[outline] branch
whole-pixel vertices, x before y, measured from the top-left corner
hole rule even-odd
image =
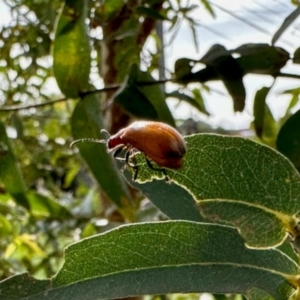
[[[64,97],[57,99],[41,103],[25,105],[16,105],[0,107],[0,112],[15,111],[33,108],[41,107],[55,104],[57,103],[75,99],[71,98]],[[122,84],[118,84],[114,85],[111,85],[101,89],[93,90],[80,93],[78,98],[83,99],[87,96],[94,94],[106,92],[111,91],[115,91],[122,87]],[[161,84],[165,83],[172,80],[167,79],[166,80],[154,81],[142,81],[134,83],[137,85],[145,86],[149,86]]]
[[[41,107],[58,103],[58,102],[62,102],[75,99],[64,97],[59,99],[58,99],[36,104],[7,106],[1,107],[0,108],[0,112],[15,111],[26,109]],[[116,85],[111,85],[101,89],[93,90],[80,93],[79,98],[83,99],[87,96],[98,93],[106,92],[111,91],[115,91],[122,87],[124,85],[120,84],[114,84]],[[144,86],[149,86],[163,84],[169,82],[179,83],[174,78],[172,79],[167,79],[155,81],[138,81],[133,84],[137,85]],[[300,79],[300,75],[287,73],[281,73],[281,72],[275,77],[282,77],[289,78]]]
[[[287,73],[282,73],[280,72],[277,76],[277,77],[281,77],[290,78],[300,79],[300,75],[293,74]]]
[[[22,105],[16,105],[0,107],[0,112],[11,111],[16,111],[24,109],[28,109],[33,108],[45,106],[54,104],[56,103],[66,101],[71,99],[69,98],[64,97],[59,99],[53,100],[46,102],[36,104]]]

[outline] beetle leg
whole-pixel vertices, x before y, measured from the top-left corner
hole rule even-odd
[[[125,161],[127,165],[131,166],[132,165],[129,160],[132,149],[132,146],[131,148],[130,146],[126,152],[125,157]]]
[[[126,160],[125,158],[117,157],[117,155],[121,153],[121,151],[127,147],[126,145],[121,145],[114,151],[113,156],[116,160],[122,161],[126,161]]]
[[[121,169],[122,173],[125,169],[126,165],[128,165],[133,168],[136,167],[129,163],[129,157],[131,148],[129,148],[126,152],[125,157],[117,157],[117,155],[121,153],[127,146],[128,145],[120,145],[115,151],[113,154],[113,156],[116,160],[120,161],[125,162],[125,163]]]
[[[169,183],[170,183],[170,179],[165,169],[163,168],[155,168],[152,164],[148,158],[149,157],[146,157],[146,161],[149,168],[155,171],[158,171],[163,173],[165,177],[166,182]]]
[[[136,181],[138,173],[138,166],[134,165],[130,166],[133,168],[135,172],[133,177],[133,181]]]
[[[133,180],[134,181],[136,180],[138,173],[138,166],[130,162],[130,155],[133,149],[133,147],[129,147],[125,155],[125,161],[127,165],[133,169],[134,169],[134,173]]]

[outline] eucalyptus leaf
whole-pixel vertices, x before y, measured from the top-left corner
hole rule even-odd
[[[150,7],[140,6],[136,8],[136,12],[138,15],[142,15],[142,16],[151,18],[157,20],[169,20],[166,17],[161,14],[156,10]]]
[[[67,210],[67,208],[63,206],[53,199],[40,194],[33,191],[31,191],[27,193],[27,198],[30,206],[30,210],[33,216],[43,218],[47,217],[50,218],[56,219],[60,219],[64,220],[65,218],[69,218],[71,217],[71,213]]]
[[[0,296],[2,300],[16,300],[29,299],[29,297],[38,293],[46,291],[47,289],[51,287],[51,280],[38,280],[32,277],[27,273],[23,273],[11,277],[5,280],[0,282]]]
[[[193,89],[192,92],[194,96],[195,100],[199,107],[199,111],[208,116],[210,116],[210,114],[206,107],[206,104],[201,92],[200,89]]]
[[[232,227],[183,221],[169,221],[165,222],[134,224],[120,227],[114,230],[81,241],[68,247],[65,253],[65,262],[61,269],[51,281],[37,281],[25,275],[19,275],[0,283],[0,295],[3,300],[14,299],[39,300],[54,299],[83,299],[87,300],[98,299],[110,299],[151,294],[160,294],[184,292],[236,293],[248,295],[253,288],[262,290],[278,300],[287,299],[294,291],[293,285],[298,269],[297,264],[279,251],[275,249],[263,250],[259,251],[245,248],[242,240]]]
[[[300,64],[300,48],[297,48],[294,53],[293,58],[293,63],[298,64]]]
[[[269,294],[263,290],[261,289],[255,288],[251,290],[248,295],[247,294],[249,300],[271,300],[274,298]]]
[[[273,148],[276,148],[276,141],[278,133],[279,127],[278,128],[278,123],[275,119],[271,110],[268,104],[269,103],[266,103],[265,120],[264,131],[263,140],[265,143]]]
[[[266,102],[266,98],[269,92],[271,87],[264,87],[262,88],[256,92],[254,100],[253,115],[254,113],[254,126],[256,134],[258,137],[262,138],[264,129],[265,119]]]
[[[200,90],[198,89],[193,89],[192,92],[194,97],[189,96],[189,95],[179,91],[175,90],[171,92],[166,94],[167,97],[177,98],[178,99],[186,102],[195,108],[202,113],[208,116],[210,115],[206,108],[204,98],[203,98]]]
[[[243,78],[244,72],[238,63],[236,59],[232,57],[231,53],[222,45],[217,44],[212,46],[204,56],[199,61],[214,69],[218,76],[223,82],[225,87],[233,100],[234,107],[234,111],[243,111],[245,104],[246,93],[245,88],[243,82]]]
[[[115,203],[123,212],[127,218],[132,219],[132,213],[130,203],[130,193],[111,156],[107,153],[105,144],[93,143],[78,143],[77,145],[83,158],[84,158],[101,188],[111,201]],[[99,130],[103,129],[103,125],[100,110],[100,106],[98,98],[94,95],[91,95],[84,98],[84,100],[78,102],[72,116],[71,122],[74,139],[87,138],[104,139]]]
[[[207,52],[199,61],[200,62],[207,65],[215,65],[217,60],[217,59],[228,56],[230,53],[224,46],[219,44],[214,44],[216,45],[211,46]]]
[[[166,103],[166,99],[162,90],[158,84],[149,84],[149,83],[155,82],[152,76],[148,72],[140,71],[137,65],[133,64],[130,69],[128,78],[123,86],[117,93],[114,98],[114,101],[119,104],[129,113],[139,118],[157,120],[167,123],[175,127],[175,123],[172,115]]]
[[[285,118],[291,113],[290,111],[297,105],[299,100],[300,88],[295,88],[293,89],[289,89],[282,92],[284,94],[291,94],[292,97],[290,101]]]
[[[245,74],[262,74],[276,76],[285,65],[290,58],[289,53],[284,49],[280,47],[271,46],[267,44],[262,44],[250,43],[248,44],[244,44],[233,50],[231,50],[231,53],[236,53],[240,55],[236,60],[239,65],[242,69]]]
[[[127,171],[125,174],[126,178],[133,187],[140,190],[149,200],[167,216],[171,219],[183,220],[196,221],[204,221],[204,218],[200,214],[195,201],[191,194],[188,191],[174,183],[170,184],[166,184],[166,182],[161,180],[154,180],[141,185],[131,179],[131,173]]]
[[[18,162],[13,151],[13,149],[6,132],[4,125],[0,121],[0,181],[4,184],[6,191],[12,195],[17,203],[22,206],[28,209],[30,206],[28,200],[24,194],[28,188],[25,185],[24,179]]]
[[[108,21],[116,17],[121,10],[124,4],[124,1],[122,0],[115,0],[111,1],[106,1],[102,3],[102,9],[96,13],[99,13],[103,19],[103,20]]]
[[[215,14],[213,10],[209,1],[205,0],[201,0],[201,1],[209,13],[214,17],[215,17]]]
[[[185,84],[190,82],[187,78],[193,74],[192,71],[193,67],[195,63],[195,60],[188,58],[179,58],[181,59],[177,59],[174,66],[174,70],[175,78],[176,82],[180,83]]]
[[[263,248],[277,245],[283,242],[286,236],[286,231],[293,232],[298,220],[295,216],[300,210],[300,176],[289,160],[278,152],[268,147],[243,138],[208,134],[199,134],[185,137],[187,145],[187,153],[184,160],[184,167],[180,170],[166,170],[171,180],[182,186],[189,191],[197,202],[202,213],[214,221],[236,226],[248,245],[252,247]],[[163,178],[163,174],[154,171],[147,168],[143,157],[134,156],[139,169],[138,180],[141,184],[155,178]]]
[[[300,169],[300,134],[299,130],[300,126],[300,110],[299,110],[289,118],[281,128],[278,135],[277,140],[277,149],[283,154],[290,159],[298,170]]]
[[[87,90],[89,86],[89,79],[91,59],[90,52],[91,53],[89,36],[88,36],[86,23],[87,15],[87,0],[67,0],[57,23],[56,31],[53,50],[53,67],[56,80],[61,90],[67,97],[74,98],[79,97],[80,93]]]
[[[220,80],[219,74],[216,71],[213,67],[207,67],[205,68],[200,70],[194,73],[190,72],[184,72],[181,74],[176,74],[176,78],[173,80],[177,83],[182,84],[186,84],[195,82],[200,83],[204,83],[208,81],[216,80]]]
[[[272,44],[273,46],[276,42],[286,30],[296,19],[299,16],[300,12],[300,7],[298,6],[295,10],[290,13],[288,17],[286,17],[282,24],[279,28],[274,35],[272,39]]]

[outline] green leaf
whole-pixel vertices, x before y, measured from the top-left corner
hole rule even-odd
[[[205,220],[203,218],[200,214],[195,201],[191,194],[186,190],[174,183],[170,184],[166,184],[166,182],[161,180],[154,180],[141,185],[133,181],[131,177],[131,173],[127,171],[124,172],[126,178],[133,187],[140,190],[158,209],[171,219],[187,220],[192,221],[196,221],[200,222]]]
[[[233,100],[234,108],[235,112],[239,111],[243,111],[245,104],[246,93],[245,88],[243,82],[243,76],[244,74],[242,69],[236,60],[226,48],[221,45],[217,44],[212,46],[204,56],[199,61],[203,63],[212,68],[216,72],[218,76],[223,82],[228,92],[231,96]]]
[[[210,1],[205,0],[201,0],[202,3],[205,7],[210,13],[214,18],[215,16],[215,14],[209,2]]]
[[[292,89],[289,89],[282,92],[282,94],[291,94],[292,96],[289,106],[288,106],[286,114],[284,118],[285,118],[292,113],[290,111],[298,104],[300,92],[300,88],[296,88]]]
[[[192,73],[192,69],[196,61],[188,58],[181,58],[177,60],[176,61],[174,67],[174,73],[176,82],[179,83],[185,84],[191,82],[185,78],[188,78],[189,80],[189,77]]]
[[[218,59],[223,57],[227,57],[230,53],[225,47],[219,44],[213,44],[215,45],[211,46],[207,52],[199,61],[200,62],[207,65],[212,65],[214,66],[218,64]]]
[[[253,115],[254,113],[254,126],[256,134],[259,138],[262,138],[264,130],[265,118],[266,102],[266,98],[271,88],[272,87],[264,87],[259,90],[256,93],[254,100]]]
[[[200,83],[204,83],[211,80],[220,80],[219,76],[215,69],[212,67],[207,67],[205,68],[200,70],[194,73],[190,72],[191,73],[182,73],[177,79],[177,76],[174,80],[174,82],[181,84],[186,84],[194,82]]]
[[[281,128],[278,135],[276,145],[277,143],[277,149],[283,154],[290,159],[295,166],[299,171],[300,167],[300,130],[299,132],[300,124],[300,110],[299,110],[289,118]]]
[[[273,148],[276,148],[276,142],[278,131],[278,123],[275,119],[270,109],[268,104],[266,102],[265,119],[264,132],[263,136],[263,140],[265,143]]]
[[[101,20],[102,19],[106,21],[109,21],[117,17],[125,3],[125,1],[123,0],[111,0],[103,2],[102,2],[100,7],[96,10],[97,15],[101,16]]]
[[[245,44],[231,51],[231,53],[236,53],[242,55],[236,59],[239,65],[242,69],[245,74],[251,73],[252,74],[263,74],[275,76],[280,72],[281,68],[285,66],[290,57],[289,53],[284,49],[279,47],[271,46],[267,44],[260,44],[248,43],[250,44]]]
[[[62,219],[69,218],[71,215],[69,211],[63,206],[61,205],[57,202],[50,198],[37,193],[33,191],[31,191],[27,193],[27,197],[32,215],[33,215],[37,217],[46,217],[54,219]]]
[[[288,256],[289,258],[293,260],[298,264],[299,260],[298,255],[295,250],[294,248],[295,242],[294,244],[291,238],[292,237],[288,237],[284,242],[284,243],[280,245],[277,249]]]
[[[274,35],[272,39],[272,44],[273,46],[280,37],[286,30],[295,20],[299,15],[300,13],[300,7],[298,6],[292,13],[291,12],[287,18],[286,17],[282,24],[279,28]]]
[[[271,295],[264,291],[264,290],[256,288],[253,288],[247,295],[247,299],[252,300],[270,300],[274,299]]]
[[[120,209],[124,208],[123,212],[130,220],[131,216],[130,205],[130,195],[124,180],[117,168],[111,156],[107,153],[105,144],[83,142],[85,143],[77,143],[81,155],[88,165],[101,188],[111,201],[113,201]],[[99,139],[104,138],[99,131],[104,128],[100,109],[100,104],[97,96],[93,95],[89,95],[77,103],[71,119],[72,132],[74,139],[87,138],[92,138]]]
[[[166,169],[170,179],[188,190],[198,202],[199,207],[204,216],[216,222],[229,224],[237,227],[248,245],[252,247],[263,248],[277,245],[283,242],[288,231],[292,233],[298,219],[293,216],[300,211],[300,204],[297,200],[300,196],[300,177],[297,171],[285,157],[276,151],[268,147],[243,138],[206,134],[199,134],[186,137],[187,151],[182,170]],[[155,178],[164,178],[162,173],[148,169],[143,156],[136,155],[134,159],[139,167],[138,180],[141,184]]]
[[[258,288],[269,294],[275,299],[287,299],[293,293],[294,289],[291,284],[296,278],[298,271],[298,265],[276,249],[263,250],[259,251],[245,248],[242,240],[233,228],[209,224],[180,221],[169,221],[167,222],[136,224],[123,226],[111,231],[81,241],[68,247],[65,253],[65,262],[62,268],[53,279],[52,283],[47,289],[39,292],[40,284],[33,292],[29,294],[27,300],[66,299],[78,300],[111,299],[150,294],[160,294],[184,292],[236,293],[245,294],[250,292],[252,288]],[[19,289],[6,288],[14,278],[0,284],[0,289],[2,294],[6,295],[6,299],[16,299],[14,295],[19,295],[23,285],[30,291],[37,282],[30,283],[23,282],[19,283]]]
[[[18,114],[14,113],[13,115],[12,113],[11,120],[12,124],[16,131],[17,135],[18,138],[22,138],[23,136],[24,130],[24,126],[20,117]]]
[[[177,90],[172,91],[172,92],[166,94],[167,97],[172,97],[186,102],[198,110],[202,113],[208,116],[210,115],[206,108],[204,98],[203,98],[200,90],[198,89],[193,89],[192,92],[194,97],[192,97],[184,93],[180,92]]]
[[[208,116],[210,116],[210,114],[207,109],[206,106],[204,98],[203,98],[200,90],[198,89],[193,89],[192,92],[199,107],[199,111]]]
[[[293,109],[298,103],[299,99],[299,95],[293,95],[290,101],[290,103],[287,110],[287,113],[289,113],[291,109]]]
[[[293,56],[293,63],[298,64],[300,64],[300,47],[296,49]]]
[[[158,113],[155,108],[146,96],[141,93],[137,87],[127,82],[117,93],[114,98],[114,102],[120,104],[125,111],[133,116],[142,119],[159,120]]]
[[[13,225],[10,220],[9,220],[1,214],[4,212],[2,211],[6,209],[6,207],[5,206],[0,204],[0,209],[1,213],[0,218],[0,234],[2,237],[6,236],[6,237],[13,234]]]
[[[17,300],[26,299],[31,296],[39,293],[45,291],[51,287],[51,280],[38,280],[32,277],[27,273],[22,273],[24,274],[19,274],[11,277],[1,282],[0,283],[0,292],[1,300]]]
[[[246,97],[246,92],[245,87],[243,81],[243,77],[241,74],[240,77],[235,79],[228,79],[230,80],[223,78],[222,80],[228,92],[232,98],[233,102],[233,106],[234,112],[241,112],[244,110]]]
[[[169,20],[161,14],[156,10],[150,7],[140,6],[136,8],[136,12],[138,15],[142,15],[142,16],[151,18],[155,20]]]
[[[21,170],[16,157],[14,156],[13,150],[6,133],[6,130],[3,124],[0,121],[0,181],[4,184],[6,191],[12,195],[17,203],[25,207],[25,208],[29,208],[29,203],[24,194],[26,192],[26,188]]]
[[[139,82],[147,83],[155,82],[152,76],[148,72],[140,71],[135,63],[130,69],[128,78],[125,84],[117,94],[114,98],[114,101],[119,104],[129,113],[133,114],[135,117],[147,119],[158,120],[170,124],[171,126],[175,126],[175,123],[171,113],[166,103],[164,94],[159,85],[151,85],[139,84]]]
[[[91,60],[90,53],[91,51],[89,38],[87,32],[87,27],[86,23],[87,15],[87,0],[67,0],[60,16],[57,24],[53,50],[53,65],[55,77],[59,87],[66,97],[74,98],[78,97],[80,93],[88,89],[89,85],[89,79]]]
[[[199,51],[199,45],[197,33],[196,28],[198,24],[197,23],[194,19],[185,15],[184,18],[188,22],[193,38],[193,40],[196,52],[198,53]],[[195,8],[197,8],[199,7],[195,5]],[[192,7],[191,5],[190,7]]]
[[[266,207],[256,207],[256,205],[239,202],[235,200],[225,199],[216,199],[210,200],[211,199],[199,201],[199,207],[203,215],[216,223],[220,222],[224,222],[238,228],[242,236],[249,247],[260,248],[268,248],[270,245],[277,246],[282,243],[286,236],[286,230],[280,217],[281,216],[276,215],[276,212],[268,211]]]

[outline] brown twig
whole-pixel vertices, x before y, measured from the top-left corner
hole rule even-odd
[[[67,101],[69,100],[73,100],[75,99],[64,97],[62,98],[53,100],[46,102],[34,104],[24,105],[20,105],[8,106],[0,107],[0,112],[16,111],[21,110],[40,107],[51,105],[61,102]],[[113,91],[115,91],[122,87],[122,84],[114,84],[116,85],[111,85],[101,89],[94,90],[83,92],[80,94],[78,98],[82,99],[89,95],[106,92]],[[173,82],[177,83],[175,79],[164,79],[166,80],[152,81],[141,81],[134,83],[137,85],[144,86],[148,86],[157,85],[169,82]],[[280,72],[276,77],[292,78],[296,79],[300,79],[300,75],[287,73],[282,73]]]
[[[40,107],[51,105],[61,102],[67,101],[70,100],[75,100],[72,98],[62,97],[64,98],[61,98],[45,102],[33,104],[25,105],[16,105],[0,107],[0,112],[16,111],[21,110]],[[93,90],[80,93],[78,98],[83,99],[87,96],[98,93],[100,93],[119,90],[118,89],[123,86],[120,84],[114,84],[116,85],[111,85],[101,89]],[[148,86],[156,85],[160,84],[165,83],[172,80],[162,80],[160,81],[146,81],[136,82],[137,85]]]
[[[277,77],[281,77],[290,78],[300,79],[300,75],[287,73],[282,73],[280,72]]]
[[[54,104],[59,102],[63,102],[69,100],[71,100],[71,98],[67,98],[65,97],[59,99],[53,100],[46,102],[39,103],[35,104],[23,105],[16,105],[0,107],[0,112],[12,111],[16,111],[20,110],[33,108],[45,106]]]

